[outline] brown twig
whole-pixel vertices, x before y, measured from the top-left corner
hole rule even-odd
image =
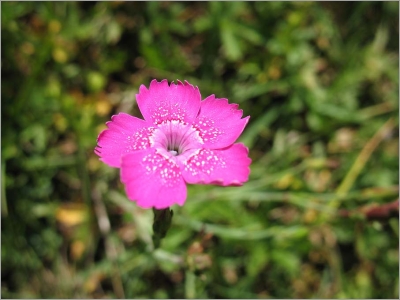
[[[345,210],[344,209],[339,211],[339,215],[342,217],[350,217],[356,215],[362,215],[368,220],[384,220],[389,218],[393,215],[399,213],[399,199],[395,200],[395,201],[381,205],[375,204],[363,206],[353,211]]]

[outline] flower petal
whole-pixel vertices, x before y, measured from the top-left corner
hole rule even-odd
[[[177,120],[188,123],[192,123],[195,119],[200,109],[201,96],[198,88],[190,84],[186,81],[182,84],[179,80],[177,84],[172,83],[169,87],[167,79],[160,82],[153,80],[148,90],[144,85],[140,85],[139,93],[135,96],[140,110],[145,120],[155,124],[159,124],[167,120]]]
[[[238,109],[238,104],[229,104],[227,99],[218,99],[213,95],[211,95],[201,102],[200,112],[193,125],[195,127],[200,131],[200,136],[203,140],[205,148],[215,149],[219,149],[227,147],[233,144],[241,134],[249,120],[249,116],[245,118],[241,119],[243,111]]]
[[[184,178],[187,183],[214,184],[225,186],[232,185],[240,186],[247,181],[250,173],[249,167],[251,160],[248,156],[248,150],[244,145],[239,143],[224,149],[217,150],[207,149],[202,149],[181,164],[182,173]]]
[[[137,205],[143,208],[149,208],[153,207],[157,209],[163,209],[171,206],[174,204],[183,205],[186,200],[187,191],[186,186],[181,173],[179,165],[172,159],[164,157],[151,148],[149,149],[133,152],[123,156],[121,167],[121,180],[125,185],[127,195],[129,199],[137,201]]]
[[[95,149],[95,153],[99,156],[101,161],[113,167],[120,167],[121,160],[121,156],[130,152],[148,148],[150,147],[149,135],[156,129],[148,126],[150,125],[143,120],[129,115],[125,113],[120,113],[111,117],[111,121],[107,122],[106,124],[108,128],[100,133],[97,140],[97,146]]]

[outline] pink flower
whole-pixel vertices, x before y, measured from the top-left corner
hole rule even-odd
[[[217,99],[213,94],[202,101],[198,87],[194,87],[188,82],[168,85],[167,79],[160,82],[153,80],[148,89],[142,84],[136,98],[144,120],[122,113],[113,116],[106,124],[108,128],[99,134],[95,151],[103,162],[111,166],[120,168],[121,181],[125,184],[127,194],[130,199],[137,201],[137,205],[143,208],[163,209],[175,204],[183,205],[187,195],[186,183],[193,184],[215,184],[225,186],[232,185],[239,186],[248,180],[251,160],[248,156],[248,149],[241,143],[234,144],[246,126],[250,116],[242,119],[242,113],[237,104],[229,104],[227,99]]]

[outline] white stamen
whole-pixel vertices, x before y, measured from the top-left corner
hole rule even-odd
[[[175,156],[179,153],[178,152],[174,150],[170,150],[169,152],[174,156]]]

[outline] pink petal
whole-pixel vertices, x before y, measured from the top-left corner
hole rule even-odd
[[[183,85],[179,80],[177,84],[172,83],[169,87],[167,79],[160,82],[153,80],[148,90],[144,85],[140,85],[139,93],[136,97],[139,108],[145,120],[155,124],[159,124],[164,121],[169,120],[177,120],[188,123],[192,123],[195,119],[200,108],[201,96],[198,88],[193,86],[186,81]]]
[[[125,113],[120,113],[117,115],[112,116],[111,121],[107,122],[106,124],[108,128],[100,133],[97,140],[97,146],[95,149],[95,153],[99,156],[101,161],[113,167],[120,167],[121,160],[121,156],[130,152],[148,148],[150,147],[149,136],[154,130],[154,128],[150,127],[148,123],[138,118],[129,115]]]
[[[227,148],[218,150],[202,149],[196,154],[192,155],[186,162],[182,162],[182,173],[184,178],[187,183],[216,184],[224,186],[233,185],[239,186],[248,180],[250,172],[249,166],[252,160],[248,157],[248,149],[241,143],[235,144]]]
[[[182,206],[186,200],[187,191],[186,186],[181,173],[180,168],[174,160],[163,156],[157,153],[155,149],[144,150],[133,152],[123,156],[121,167],[121,180],[125,185],[127,195],[129,199],[137,201],[137,205],[143,208],[149,208],[154,207],[157,209],[167,208],[176,203]]]
[[[238,109],[238,104],[229,104],[227,99],[217,99],[213,94],[201,102],[201,107],[200,112],[194,124],[194,127],[198,128],[204,143],[204,147],[212,149],[218,149],[230,146],[236,141],[244,129],[250,117],[248,117],[241,119],[243,111]]]

